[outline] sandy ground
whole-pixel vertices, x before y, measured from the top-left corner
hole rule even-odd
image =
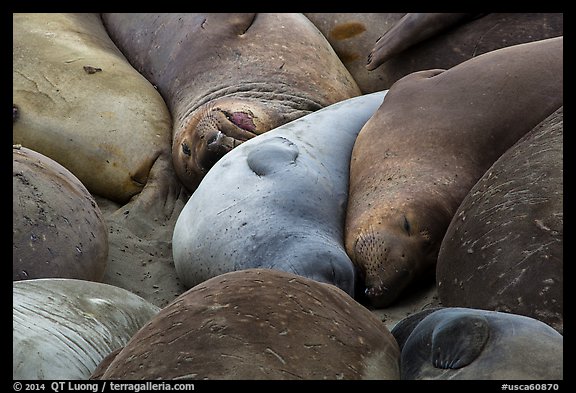
[[[171,240],[173,229],[179,214],[189,196],[181,193],[173,203],[173,209],[162,217],[149,218],[149,225],[142,225],[139,219],[133,218],[137,212],[128,205],[122,206],[101,198],[96,197],[97,202],[105,218],[109,233],[109,248],[108,265],[103,282],[129,290],[161,308],[168,304],[187,289],[180,282],[177,276],[172,258]],[[381,319],[390,330],[402,319],[411,314],[427,308],[439,305],[436,288],[433,282],[412,293],[390,307],[371,311]]]

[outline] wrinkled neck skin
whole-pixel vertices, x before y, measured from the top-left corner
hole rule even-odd
[[[410,204],[401,204],[386,211],[366,212],[374,216],[361,218],[364,223],[361,227],[350,229],[354,233],[347,247],[348,254],[358,270],[359,275],[364,285],[363,297],[368,304],[375,308],[382,308],[394,303],[410,284],[432,269],[436,263],[442,238],[450,222],[453,212],[442,206],[429,201],[415,201]]]
[[[290,95],[281,91],[267,91],[257,90],[250,93],[228,95],[210,100],[190,111],[181,110],[185,114],[179,118],[174,133],[172,148],[173,161],[177,175],[189,191],[193,191],[211,167],[224,155],[245,141],[319,109],[323,106],[306,98]]]

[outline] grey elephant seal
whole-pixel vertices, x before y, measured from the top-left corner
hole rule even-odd
[[[420,379],[512,380],[563,380],[563,336],[548,325],[535,319],[515,314],[466,308],[455,308],[449,307],[422,311],[401,321],[392,329],[392,333],[397,340],[401,350],[401,378],[409,380]]]
[[[457,210],[448,228],[440,248],[436,270],[436,278],[439,298],[444,306],[468,307],[514,313],[541,320],[562,333],[564,320],[563,293],[564,282],[563,265],[563,107],[549,116],[502,155],[486,172],[470,191]]]
[[[351,151],[358,132],[382,102],[385,92],[380,92],[349,99],[322,109],[245,142],[223,157],[205,177],[182,211],[175,226],[172,244],[175,267],[182,282],[190,287],[217,275],[235,270],[264,267],[286,271],[335,285],[353,296],[355,276],[353,265],[344,249],[342,241]]]
[[[13,379],[26,380],[54,380],[87,379],[97,366],[109,353],[126,344],[135,332],[139,329],[158,312],[159,308],[130,292],[110,285],[82,280],[70,279],[50,279],[46,278],[13,282]]]
[[[399,379],[398,363],[400,355],[396,341],[384,324],[373,314],[338,288],[293,274],[269,269],[248,269],[227,273],[210,279],[185,292],[163,309],[134,335],[128,344],[118,352],[101,375],[101,379],[224,379],[251,380],[274,379],[280,380],[341,379]]]

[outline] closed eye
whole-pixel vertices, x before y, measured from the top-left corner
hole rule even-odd
[[[405,215],[404,218],[404,224],[403,222],[404,229],[410,237],[410,225]]]

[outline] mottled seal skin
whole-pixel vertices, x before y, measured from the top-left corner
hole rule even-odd
[[[286,271],[335,285],[353,296],[355,276],[354,267],[345,250],[342,240],[347,197],[350,155],[358,132],[382,102],[386,92],[378,92],[343,101],[291,122],[245,142],[221,159],[210,171],[190,198],[180,215],[174,229],[172,247],[175,267],[181,282],[190,287],[217,275],[235,270],[264,267]]]
[[[481,55],[447,70],[430,70],[413,73],[394,84],[378,110],[360,131],[353,150],[350,171],[350,184],[345,233],[345,243],[348,254],[357,267],[365,286],[366,301],[374,307],[383,307],[396,300],[404,289],[427,271],[434,270],[440,244],[453,215],[472,186],[499,157],[505,151],[540,122],[561,106],[563,101],[563,38],[559,37],[501,49]]]
[[[403,17],[406,13],[305,13],[304,15],[320,30],[329,42],[360,88],[363,94],[389,89],[391,85],[385,73],[377,71],[369,71],[366,67],[366,59],[367,55],[373,47],[375,42],[389,30]]]
[[[108,248],[108,237],[107,228],[100,210],[93,197],[79,180],[68,170],[50,158],[24,147],[17,146],[13,147],[13,280],[55,277],[101,281],[107,264]]]
[[[396,338],[401,349],[401,379],[412,380],[432,379],[439,380],[563,380],[563,336],[548,325],[533,318],[509,313],[466,308],[449,307],[431,311],[427,310],[410,316],[406,323],[402,320],[392,330],[392,335]]]
[[[192,192],[202,178],[217,160],[242,142],[328,105],[361,94],[358,86],[324,37],[304,15],[292,13],[244,13],[126,14],[102,14],[110,35],[133,65],[156,86],[167,102],[174,120],[172,150],[174,167],[183,184]]]
[[[13,143],[28,147],[55,160],[72,172],[91,193],[124,204],[141,191],[147,182],[152,167],[159,157],[166,156],[171,157],[171,120],[169,111],[162,97],[146,79],[134,69],[110,39],[98,14],[16,13],[13,17],[13,103],[18,115],[13,118]]]
[[[528,316],[543,321],[563,334],[563,106],[551,115],[502,155],[472,188],[457,210],[443,239],[438,258],[436,276],[439,297],[443,305],[502,311]]]
[[[36,279],[13,282],[13,380],[33,380],[42,379],[53,380],[88,379],[99,363],[111,352],[125,345],[136,331],[158,313],[160,309],[136,295],[126,290],[106,284],[74,279]]]
[[[134,335],[130,341],[115,357],[102,375],[102,379],[236,379],[240,380],[287,379],[399,379],[399,349],[394,337],[377,317],[338,288],[293,274],[267,269],[248,269],[229,273],[210,279],[185,292],[163,309]]]
[[[396,81],[413,72],[430,69],[440,68],[447,69],[481,54],[506,47],[556,37],[563,35],[563,13],[498,13],[476,14],[441,13],[408,13],[395,25],[387,30],[374,46],[368,49],[366,68],[377,74],[390,85]]]

